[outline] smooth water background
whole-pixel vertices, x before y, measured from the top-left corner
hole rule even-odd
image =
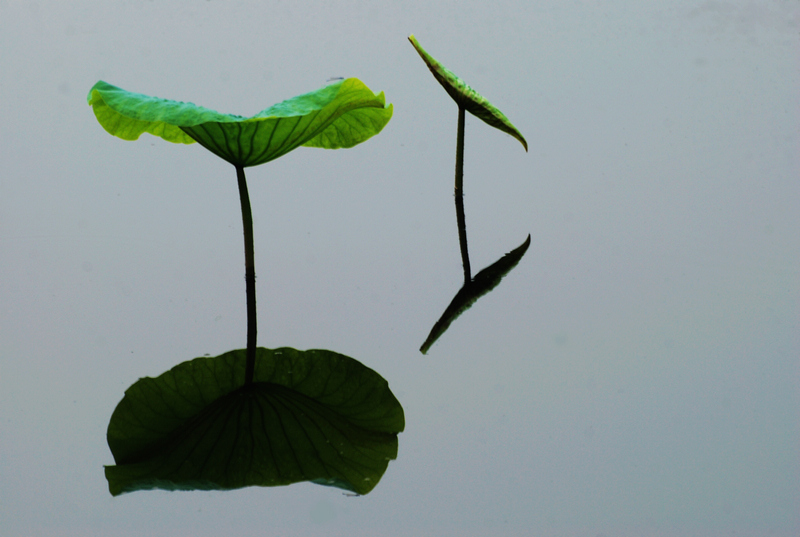
[[[28,536],[296,536],[797,536],[800,532],[800,71],[800,3],[785,0],[668,2],[511,1],[389,2],[190,1],[40,2],[5,0],[0,9],[0,534]],[[96,122],[84,96],[99,78],[133,91],[248,115],[340,76],[357,76],[395,105],[394,118],[381,135],[349,151],[302,149],[248,172],[254,215],[261,346],[332,349],[360,360],[385,376],[407,412],[399,454],[374,492],[358,499],[315,485],[194,493],[142,492],[111,498],[101,468],[114,462],[104,440],[107,421],[127,386],[190,358],[244,347],[246,330],[241,221],[234,169],[198,146],[177,146],[147,135],[132,143],[110,137]],[[527,255],[498,288],[463,315],[424,357],[416,351],[462,279],[452,194],[457,109],[405,38],[412,33],[438,59],[496,104],[526,136],[531,150],[468,115],[465,172],[467,229],[475,272],[533,235]]]

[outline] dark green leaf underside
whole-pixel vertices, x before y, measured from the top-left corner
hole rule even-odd
[[[518,139],[527,151],[528,147],[525,138],[500,110],[495,107],[484,97],[472,88],[464,81],[430,55],[418,42],[412,34],[408,39],[415,48],[434,76],[458,105],[488,124]]]
[[[462,287],[448,306],[440,318],[433,327],[429,335],[421,347],[420,350],[424,355],[435,342],[448,328],[452,322],[468,309],[481,297],[496,287],[504,277],[518,264],[530,245],[530,234],[527,239],[517,248],[506,254],[497,261],[479,272],[473,279]]]
[[[156,488],[171,490],[224,490],[252,486],[277,486],[306,480],[366,494],[377,484],[390,462],[397,456],[397,434],[404,429],[403,411],[382,377],[353,359],[330,351],[258,348],[254,383],[243,388],[245,350],[235,350],[213,358],[199,358],[183,363],[155,378],[142,378],[130,387],[112,415],[108,430],[108,442],[117,464],[105,468],[111,494]]]

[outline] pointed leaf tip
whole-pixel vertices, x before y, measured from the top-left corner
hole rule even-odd
[[[460,78],[434,58],[423,48],[412,33],[408,38],[411,43],[437,80],[458,105],[491,126],[505,132],[520,141],[527,153],[528,149],[527,142],[521,133],[508,119],[502,112]]]

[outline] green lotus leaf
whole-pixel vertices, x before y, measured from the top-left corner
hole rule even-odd
[[[490,125],[514,137],[521,142],[527,153],[528,147],[525,138],[500,110],[495,107],[484,97],[430,55],[419,43],[412,34],[408,38],[436,79],[459,106],[464,108],[469,112]]]
[[[437,339],[447,330],[451,323],[474,304],[479,298],[495,288],[506,275],[518,264],[530,245],[530,234],[527,239],[517,248],[506,254],[497,261],[479,272],[475,277],[461,288],[432,329],[429,335],[419,350],[425,354]]]
[[[226,490],[252,486],[281,486],[305,480],[365,494],[374,488],[397,453],[397,434],[404,429],[404,412],[382,376],[352,358],[326,350],[299,351],[291,348],[270,349],[258,348],[253,383],[243,386],[246,350],[234,350],[213,358],[199,358],[179,364],[156,378],[142,378],[130,387],[110,418],[107,437],[116,465],[106,467],[105,472],[112,495],[155,488],[169,490]]]
[[[301,146],[335,149],[352,147],[379,133],[392,117],[393,105],[385,105],[384,93],[375,94],[357,78],[348,78],[303,95],[297,96],[272,106],[250,118],[221,113],[189,103],[168,100],[129,92],[99,80],[90,91],[87,99],[98,121],[108,133],[126,140],[136,140],[144,132],[163,138],[170,142],[187,144],[197,142],[218,156],[235,165],[245,167],[258,165],[275,159]]]

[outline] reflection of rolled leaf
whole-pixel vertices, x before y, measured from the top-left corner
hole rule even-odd
[[[465,311],[471,307],[477,299],[486,294],[497,286],[505,275],[518,264],[530,245],[530,234],[523,244],[510,252],[488,267],[482,270],[469,282],[460,289],[443,314],[433,327],[428,337],[419,350],[425,355],[428,350],[439,337],[447,330],[451,323]]]
[[[325,350],[265,349],[257,349],[254,383],[242,388],[246,350],[235,350],[213,358],[199,358],[180,364],[156,378],[142,378],[131,386],[113,413],[108,427],[108,442],[117,465],[105,467],[111,495],[154,488],[170,490],[224,490],[252,486],[280,486],[305,480],[366,494],[378,483],[389,463],[397,454],[397,433],[404,429],[403,410],[381,375],[349,357]]]
[[[408,39],[415,48],[436,79],[459,106],[490,125],[518,139],[527,151],[527,143],[524,137],[502,112],[460,78],[434,58],[422,47],[412,34]]]

